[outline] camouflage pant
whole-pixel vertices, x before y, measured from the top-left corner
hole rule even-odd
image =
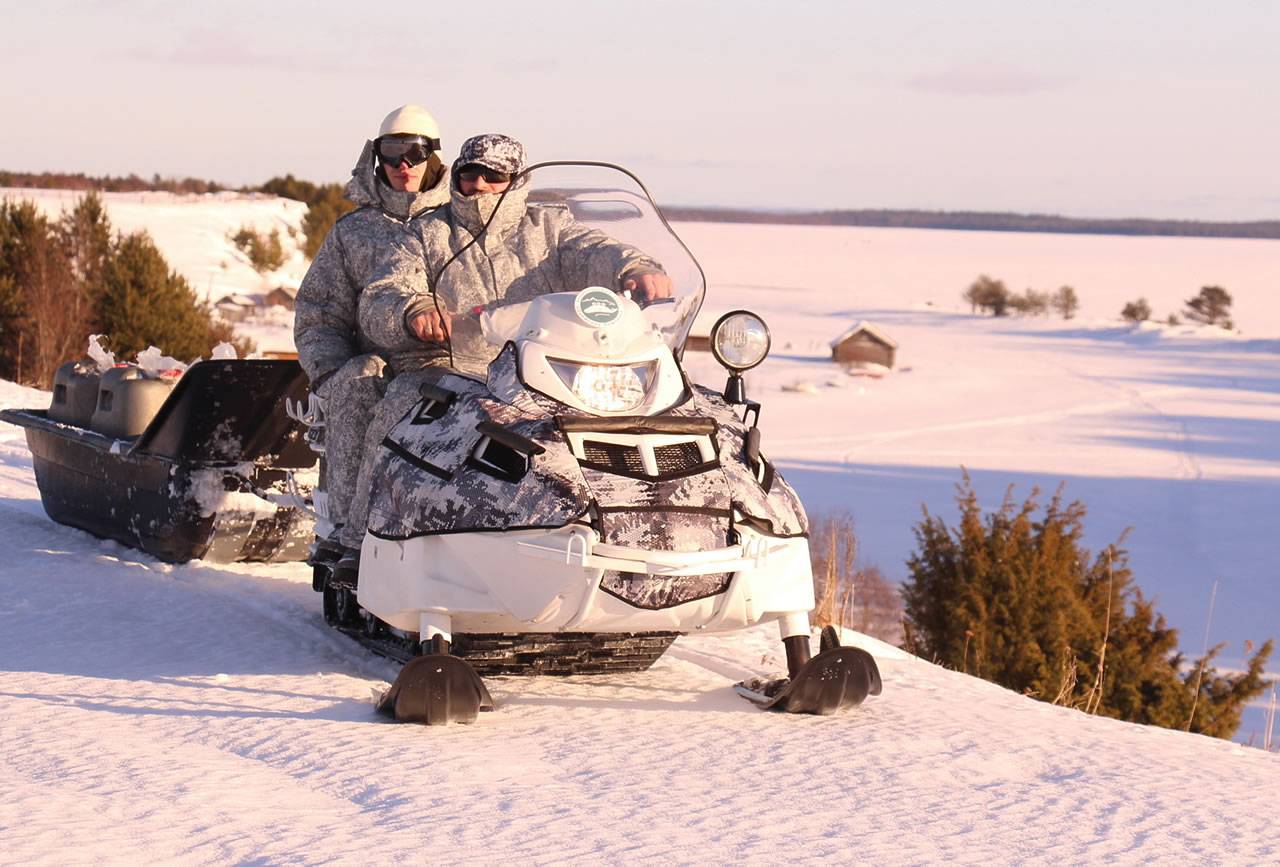
[[[449,367],[441,366],[403,373],[395,377],[387,387],[385,397],[377,404],[365,435],[362,459],[341,541],[347,547],[360,549],[367,527],[370,503],[370,492],[373,470],[384,439],[391,430],[420,399],[419,389],[424,382],[434,382],[443,374],[449,372]]]
[[[325,432],[326,465],[325,486],[328,497],[329,520],[335,524],[346,523],[356,487],[366,432],[371,418],[386,389],[383,359],[376,355],[366,354],[352,358],[323,384],[322,391],[326,401]]]

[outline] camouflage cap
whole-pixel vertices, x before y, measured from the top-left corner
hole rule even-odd
[[[463,142],[458,158],[454,164],[454,172],[467,165],[477,164],[496,171],[517,174],[524,169],[526,162],[525,150],[522,144],[510,136],[494,133],[490,133],[472,137]]]

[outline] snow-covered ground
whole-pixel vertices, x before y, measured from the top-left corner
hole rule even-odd
[[[499,710],[471,726],[438,730],[379,723],[368,698],[395,670],[326,628],[304,566],[171,566],[50,522],[41,509],[21,431],[0,423],[0,742],[0,861],[364,862],[389,859],[673,862],[794,860],[881,863],[1275,863],[1280,855],[1273,805],[1280,755],[1198,736],[1123,724],[1045,705],[851,635],[880,659],[886,692],[842,718],[792,718],[761,713],[730,692],[736,679],[785,667],[773,632],[682,638],[650,672],[599,679],[492,679]],[[846,509],[857,523],[863,560],[902,580],[921,503],[951,519],[953,487],[968,466],[985,504],[996,505],[1008,484],[1065,490],[1089,504],[1088,537],[1096,548],[1133,525],[1128,543],[1137,580],[1198,653],[1213,580],[1220,581],[1210,638],[1238,662],[1245,642],[1280,634],[1280,537],[1280,305],[1273,293],[1280,243],[686,224],[677,227],[709,274],[709,308],[752,307],[771,322],[775,354],[748,382],[751,396],[763,402],[764,445],[815,512]],[[1076,320],[981,319],[960,306],[959,292],[984,270],[1019,289],[1074,285],[1083,303]],[[1208,329],[1121,326],[1113,318],[1124,302],[1145,294],[1162,315],[1213,282],[1233,292],[1242,336]],[[826,361],[826,342],[863,317],[899,341],[898,370],[882,379],[851,378]],[[0,383],[0,406],[42,405],[48,396]],[[699,379],[723,380],[707,355],[687,356]],[[1261,741],[1262,711],[1253,710],[1240,734]]]

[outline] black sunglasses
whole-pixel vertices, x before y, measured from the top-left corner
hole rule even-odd
[[[375,152],[382,163],[393,166],[399,166],[403,161],[411,167],[424,163],[433,151],[440,147],[437,140],[420,137],[402,138],[380,138],[375,143]]]
[[[462,168],[458,173],[459,180],[475,182],[482,177],[489,184],[510,182],[512,178],[511,173],[499,171],[475,164],[471,164]]]

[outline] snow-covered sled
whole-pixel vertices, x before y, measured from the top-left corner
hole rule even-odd
[[[775,710],[828,714],[857,704],[881,688],[874,660],[863,651],[839,647],[832,633],[811,660],[809,611],[815,606],[805,515],[799,499],[761,450],[760,405],[747,399],[742,372],[763,360],[770,342],[764,322],[744,310],[726,315],[712,331],[713,352],[731,373],[723,393],[690,383],[679,360],[704,294],[703,272],[635,178],[621,169],[597,164],[546,164],[526,171],[530,203],[569,210],[581,225],[647,254],[673,282],[672,298],[631,300],[618,285],[554,286],[570,269],[558,261],[547,266],[532,291],[498,301],[447,263],[431,281],[437,307],[452,323],[453,372],[424,380],[417,403],[387,435],[377,458],[369,523],[356,576],[317,561],[315,579],[329,621],[374,648],[407,664],[378,707],[387,716],[432,724],[469,720],[493,705],[480,673],[582,673],[648,667],[680,632],[735,630],[777,621],[788,659],[788,677],[743,686],[743,695]],[[492,358],[487,369],[467,369],[458,359]],[[579,277],[613,283],[613,277],[587,267]]]
[[[156,410],[139,435],[121,436],[110,426],[56,420],[47,409],[17,409],[0,411],[0,419],[25,428],[44,509],[53,520],[141,549],[165,561],[180,562],[198,558],[217,561],[305,559],[315,524],[298,496],[290,491],[290,471],[312,467],[317,459],[303,440],[306,429],[285,415],[285,400],[306,396],[306,379],[295,360],[223,360],[200,361],[184,373]],[[110,398],[90,393],[88,411]],[[119,391],[113,409],[121,414]],[[55,391],[55,401],[66,396]]]

